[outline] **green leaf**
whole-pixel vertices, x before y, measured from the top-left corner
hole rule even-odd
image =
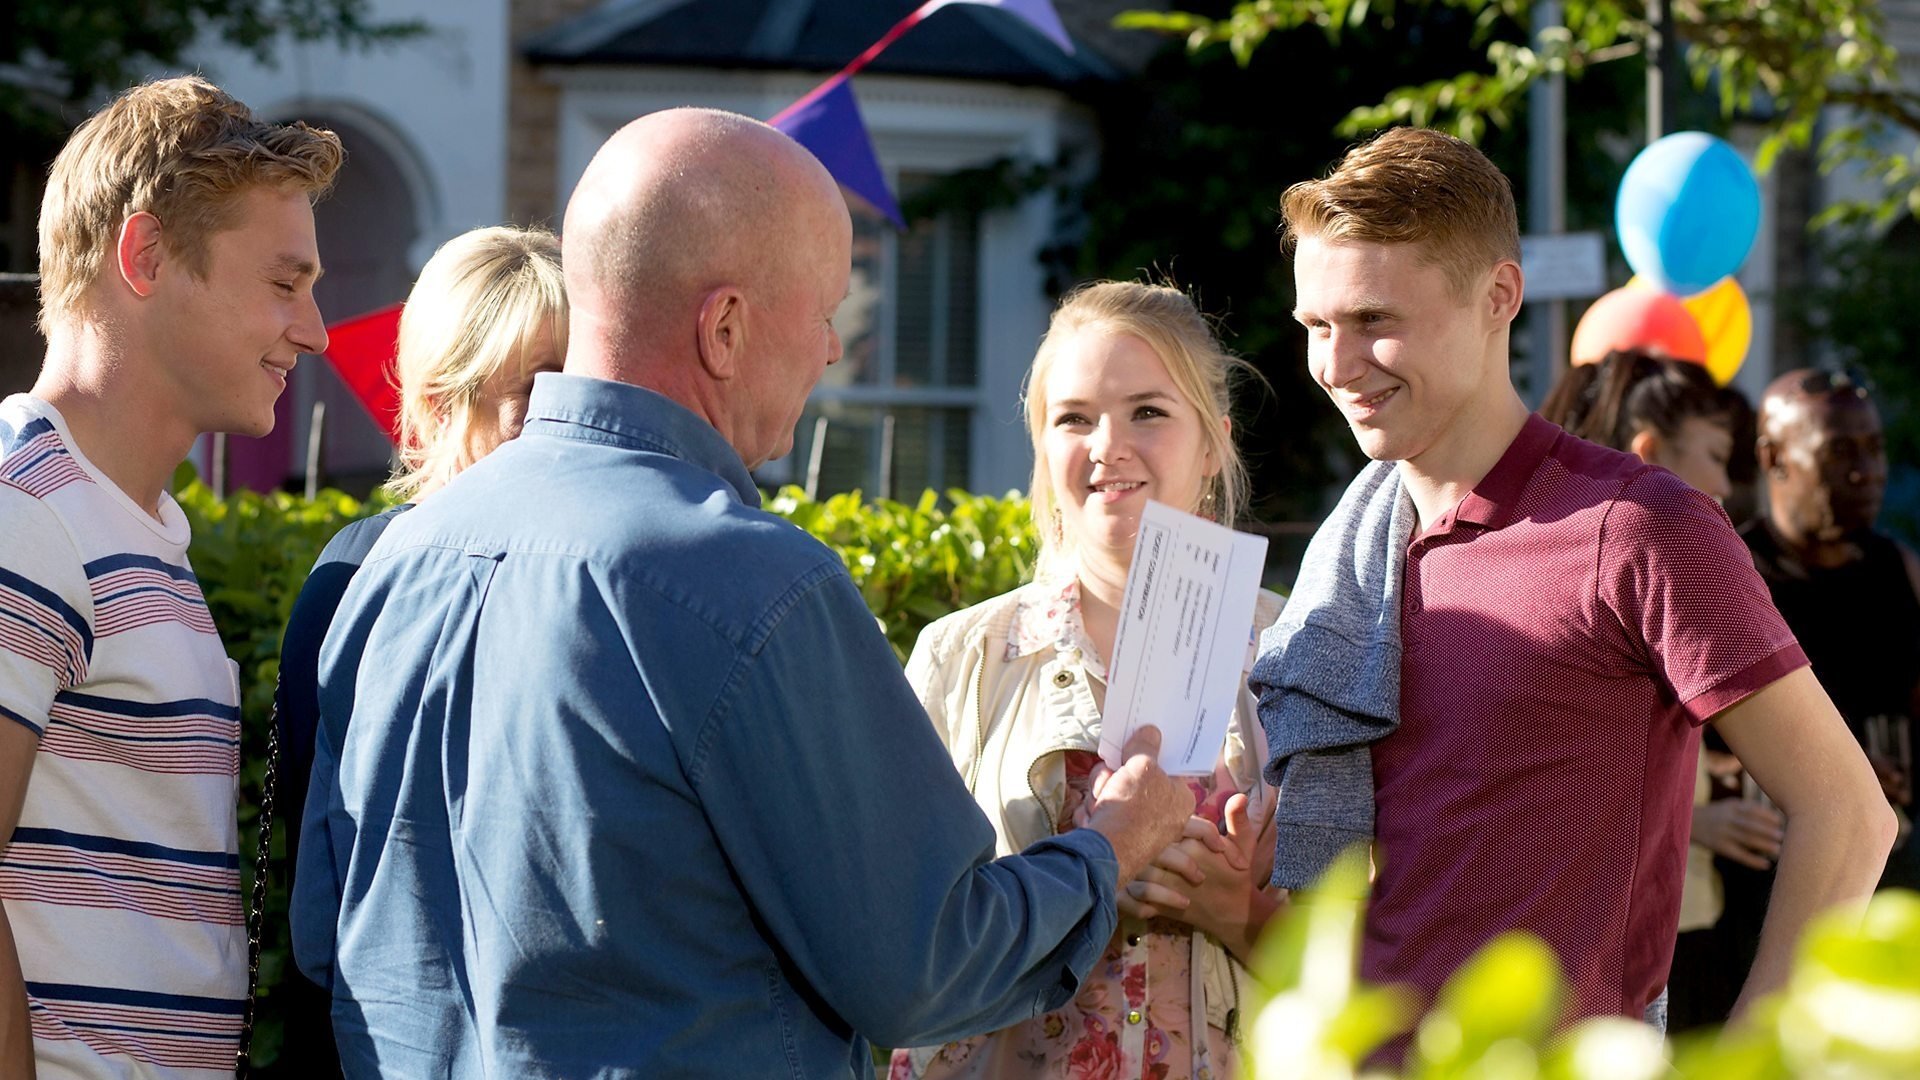
[[[1441,991],[1435,1005],[1418,1028],[1414,1057],[1420,1068],[1445,1073],[1470,1063],[1492,1061],[1499,1070],[1515,1069],[1512,1046],[1536,1046],[1551,1029],[1560,1012],[1563,983],[1557,958],[1544,942],[1534,935],[1515,931],[1498,936],[1458,970]]]
[[[1214,24],[1213,20],[1185,12],[1166,12],[1139,10],[1120,11],[1113,19],[1111,24],[1118,29],[1133,29],[1175,34],[1189,34],[1211,30]]]

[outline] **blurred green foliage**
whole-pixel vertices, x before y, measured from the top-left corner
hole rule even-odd
[[[1866,374],[1882,418],[1891,473],[1880,525],[1911,544],[1920,544],[1920,365],[1914,364],[1911,349],[1920,338],[1920,223],[1910,216],[1884,232],[1870,229],[1833,229],[1819,240],[1817,262],[1830,271],[1811,282],[1811,287],[1780,297],[1781,311],[1808,337],[1827,345],[1826,356],[1783,357],[1782,369],[1828,361]]]
[[[1353,976],[1367,883],[1367,859],[1357,848],[1334,864],[1316,888],[1297,894],[1291,911],[1263,940],[1254,968],[1261,976],[1245,1069],[1247,1080],[1350,1080],[1357,1077],[1445,1080],[1790,1080],[1797,1077],[1890,1080],[1920,1076],[1920,895],[1893,889],[1874,897],[1864,916],[1834,911],[1814,921],[1802,937],[1796,967],[1785,990],[1757,1004],[1742,1026],[1689,1035],[1668,1043],[1643,1022],[1619,1017],[1594,1018],[1562,1028],[1567,985],[1551,950],[1528,933],[1503,934],[1460,968],[1424,1016],[1418,1016],[1410,996],[1396,989],[1363,986]],[[1412,1035],[1400,1074],[1365,1064],[1376,1050],[1403,1033]]]
[[[1722,115],[1758,119],[1764,131],[1756,156],[1762,172],[1785,149],[1817,149],[1823,170],[1856,169],[1872,182],[1864,196],[1835,202],[1818,220],[1889,223],[1904,211],[1920,210],[1920,151],[1889,137],[1897,132],[1920,133],[1920,100],[1902,79],[1880,0],[1800,0],[1794,3],[1756,3],[1751,0],[1670,0],[1665,31],[1652,26],[1645,3],[1584,0],[1561,5],[1560,25],[1534,37],[1531,0],[1235,0],[1226,11],[1199,2],[1200,12],[1131,11],[1118,16],[1116,24],[1178,36],[1195,52],[1223,46],[1239,64],[1250,64],[1273,37],[1304,30],[1365,57],[1364,31],[1417,25],[1450,16],[1472,21],[1476,56],[1437,76],[1412,72],[1375,102],[1353,108],[1340,120],[1339,133],[1351,137],[1398,124],[1442,128],[1470,141],[1514,123],[1534,82],[1557,73],[1576,79],[1591,71],[1628,67],[1644,70],[1650,40],[1662,33],[1682,43],[1683,65],[1695,91],[1713,96]]]
[[[282,633],[305,578],[324,545],[347,523],[382,512],[392,502],[380,493],[365,501],[328,489],[311,501],[285,493],[237,492],[220,499],[184,464],[175,476],[175,494],[194,531],[190,558],[227,649],[242,671],[241,857],[249,895]],[[791,486],[769,498],[766,509],[792,521],[839,552],[898,656],[903,660],[922,627],[938,617],[1016,587],[1031,574],[1036,544],[1024,497],[979,496],[956,490],[941,498],[929,491],[913,506],[887,500],[865,502],[857,492],[814,502]],[[279,1057],[281,1023],[273,990],[292,974],[284,872],[271,878],[262,933],[261,997],[254,1041],[254,1062],[269,1071]],[[286,831],[298,808],[277,807],[273,832],[275,865],[284,867]],[[290,1061],[280,1071],[298,1072]]]
[[[974,495],[958,490],[948,490],[944,507],[935,492],[925,491],[915,506],[888,500],[864,501],[858,490],[813,502],[797,487],[787,486],[770,498],[765,507],[808,531],[841,555],[857,587],[903,663],[921,629],[936,618],[1013,589],[1030,578],[1037,549],[1026,500],[1014,492],[1002,497]]]

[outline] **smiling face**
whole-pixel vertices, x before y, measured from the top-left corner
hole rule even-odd
[[[170,379],[174,411],[197,431],[262,436],[273,430],[275,405],[300,354],[322,352],[329,341],[312,292],[321,271],[309,195],[296,188],[256,187],[235,196],[240,205],[231,226],[208,236],[205,277],[196,276],[177,258],[170,263],[166,289],[151,312],[148,341]]]
[[[1201,414],[1180,393],[1160,357],[1139,337],[1092,328],[1076,332],[1057,350],[1043,383],[1045,426],[1038,451],[1043,455],[1068,546],[1099,551],[1125,565],[1130,558],[1140,518],[1148,498],[1189,512],[1197,508],[1208,481],[1219,469],[1206,445]]]
[[[1308,332],[1309,371],[1341,411],[1363,451],[1372,459],[1416,462],[1469,436],[1481,410],[1504,400],[1498,389],[1505,379],[1506,321],[1518,301],[1518,269],[1507,262],[1480,276],[1461,295],[1440,266],[1428,264],[1414,245],[1359,242],[1332,243],[1310,234],[1298,239],[1295,260],[1297,295],[1295,316]]]

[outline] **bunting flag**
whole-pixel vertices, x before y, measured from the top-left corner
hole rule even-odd
[[[329,343],[325,355],[335,371],[383,431],[398,445],[399,390],[391,369],[395,357],[402,304],[393,305],[328,326]]]
[[[929,0],[914,14],[921,20],[947,5],[960,3],[999,8],[1022,19],[1068,54],[1075,54],[1075,48],[1050,0]]]
[[[889,29],[881,38],[847,64],[841,71],[774,116],[769,123],[812,151],[839,183],[873,206],[898,228],[905,229],[903,217],[885,179],[873,149],[871,139],[849,84],[851,77],[924,19],[950,4],[963,3],[998,8],[1019,17],[1070,55],[1075,50],[1050,0],[928,0]]]
[[[855,193],[900,229],[905,229],[903,216],[885,180],[846,73],[834,77],[774,117],[769,123],[811,151],[842,186]]]

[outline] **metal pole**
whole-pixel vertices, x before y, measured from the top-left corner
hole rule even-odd
[[[1566,175],[1565,134],[1565,81],[1563,73],[1555,72],[1535,81],[1529,93],[1529,232],[1554,236],[1565,232]],[[1566,366],[1569,336],[1567,303],[1562,299],[1536,304],[1530,326],[1532,332],[1531,397],[1536,405],[1543,400]],[[1543,50],[1545,33],[1563,24],[1562,4],[1556,0],[1548,0],[1533,6],[1533,38],[1535,51]]]
[[[1647,0],[1648,33],[1646,47],[1647,140],[1649,144],[1669,133],[1676,120],[1675,112],[1682,74],[1679,63],[1680,53],[1678,36],[1673,32],[1669,0]]]
[[[213,434],[211,455],[212,489],[216,499],[224,500],[226,496],[227,475],[227,435],[223,431]]]
[[[810,501],[817,500],[829,421],[825,415],[816,418],[812,440],[809,450],[809,458],[805,481],[805,496]]]
[[[879,462],[879,498],[892,498],[892,479],[895,432],[895,416],[890,411],[882,415],[881,444]]]
[[[319,485],[320,463],[326,411],[325,401],[316,401],[312,407],[309,434],[307,444],[304,495],[310,501],[316,497]]]

